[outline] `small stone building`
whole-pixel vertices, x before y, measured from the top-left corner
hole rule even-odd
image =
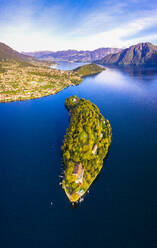
[[[82,166],[82,163],[80,162],[76,162],[74,166],[73,173],[74,177],[75,175],[77,179],[76,178],[76,183],[82,183],[83,179],[84,170]]]
[[[93,147],[92,152],[94,155],[96,152],[98,147],[96,143]]]

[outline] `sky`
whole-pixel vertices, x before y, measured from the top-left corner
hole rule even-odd
[[[36,51],[47,50],[52,51],[72,49],[83,50],[93,50],[102,47],[108,47],[123,48],[142,42],[151,42],[157,46],[157,0],[93,0],[24,0],[0,0],[0,42],[3,42],[19,52],[24,51]]]

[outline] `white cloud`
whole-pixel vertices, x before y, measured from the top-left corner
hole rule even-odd
[[[142,17],[140,11],[138,17],[138,11],[134,13],[130,13],[128,17],[124,12],[127,8],[127,3],[110,4],[104,8],[103,5],[94,10],[87,12],[85,16],[80,15],[80,19],[76,26],[71,24],[64,29],[64,22],[66,23],[63,13],[64,13],[63,6],[53,6],[49,8],[42,6],[41,0],[37,3],[35,0],[28,6],[21,5],[17,11],[15,7],[6,8],[4,16],[0,15],[0,20],[2,24],[0,27],[1,41],[9,45],[13,48],[19,51],[28,51],[49,50],[78,49],[84,50],[89,49],[95,49],[101,47],[125,47],[144,41],[157,40],[157,35],[148,35],[138,38],[130,39],[132,34],[135,38],[137,33],[156,24],[157,22],[156,9],[149,11],[142,11]],[[126,19],[125,23],[122,19]],[[8,22],[7,19],[7,14],[8,16]]]
[[[157,23],[157,19],[156,12],[152,11],[154,12],[149,13],[149,15],[142,18],[135,19],[137,20],[135,21],[131,21],[128,23],[122,24],[115,28],[111,28],[111,30],[94,34],[92,35],[87,35],[83,37],[82,36],[78,39],[75,40],[75,44],[78,48],[85,49],[94,49],[100,47],[125,47],[144,41],[150,41],[155,39],[157,35],[149,35],[138,38],[130,39],[131,40],[123,39],[128,37],[126,36],[135,35],[140,31],[150,27],[152,25]]]

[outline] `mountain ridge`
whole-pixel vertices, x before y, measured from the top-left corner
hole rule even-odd
[[[20,62],[29,62],[31,58],[31,57],[20,53],[16,51],[4,43],[0,42],[0,61],[11,60],[18,60]]]
[[[23,52],[24,55],[34,56],[35,58],[43,60],[47,60],[47,59],[56,61],[75,62],[91,62],[95,60],[98,60],[109,54],[114,53],[116,53],[122,50],[123,49],[115,48],[99,48],[92,51],[88,50],[73,50],[73,49],[58,51],[55,52],[51,51],[47,51],[29,52]]]
[[[157,46],[156,46],[149,42],[142,42],[144,43],[139,43],[135,45],[130,46],[130,47],[125,49],[118,53],[105,56],[104,58],[96,62],[100,63],[98,64],[109,65],[157,65]]]

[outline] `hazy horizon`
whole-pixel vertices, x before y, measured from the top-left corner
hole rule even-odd
[[[0,20],[1,24],[0,29],[1,33],[1,37],[0,41],[3,42],[19,52],[50,51],[70,50],[93,50],[104,47],[117,48],[124,48],[142,42],[150,42],[157,45],[157,34],[156,30],[157,22],[157,0],[152,2],[144,0],[141,5],[141,0],[131,0],[123,1],[113,0],[112,2],[99,0],[97,2],[90,0],[85,1],[81,0],[77,2],[73,0],[53,1],[47,0],[28,0],[26,3],[21,0],[8,0],[7,2],[4,0],[0,0]]]

